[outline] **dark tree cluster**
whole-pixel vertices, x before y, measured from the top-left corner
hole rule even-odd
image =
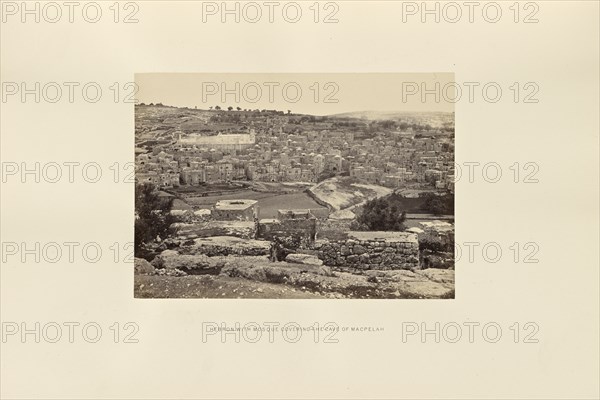
[[[358,226],[363,229],[373,231],[401,231],[405,230],[406,212],[402,211],[389,197],[381,197],[366,202],[361,213],[357,217]]]
[[[437,215],[454,215],[454,196],[451,194],[442,195],[438,195],[433,193],[423,193],[419,196],[425,199],[423,205],[423,210],[429,213]]]
[[[134,254],[138,257],[142,256],[144,245],[150,243],[158,237],[165,239],[169,232],[170,225],[175,222],[173,217],[170,212],[174,198],[161,198],[155,190],[154,186],[150,184],[141,184],[135,186],[135,210],[136,214],[134,240]]]

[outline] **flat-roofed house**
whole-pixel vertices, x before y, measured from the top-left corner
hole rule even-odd
[[[217,202],[212,213],[213,219],[217,220],[248,221],[253,221],[258,218],[258,212],[259,210],[257,201],[253,200],[235,199],[237,200],[222,200]]]

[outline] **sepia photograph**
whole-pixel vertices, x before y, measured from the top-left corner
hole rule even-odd
[[[451,102],[445,102],[446,111],[440,111],[439,96],[421,96],[420,90],[448,92],[448,83],[442,84],[434,74],[364,74],[331,76],[311,83],[309,76],[275,76],[269,75],[216,77],[200,74],[137,74],[138,100],[135,109],[135,298],[173,298],[378,299],[454,299],[454,114]],[[377,107],[383,98],[393,110],[355,107]],[[302,106],[301,96],[310,97],[309,107]],[[256,108],[262,99],[272,108]],[[419,107],[418,111],[410,104],[413,96]]]
[[[366,399],[449,400],[600,399],[600,112],[600,0],[487,1],[326,1],[156,0],[94,1],[0,0],[0,400],[121,399],[135,400],[262,399]]]

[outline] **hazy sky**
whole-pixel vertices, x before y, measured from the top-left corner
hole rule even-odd
[[[136,98],[143,103],[161,103],[165,105],[195,107],[206,110],[211,106],[258,109],[274,109],[306,114],[325,115],[356,111],[439,111],[450,112],[454,111],[453,97],[454,93],[453,85],[449,85],[454,81],[454,73],[346,73],[324,74],[291,73],[277,74],[264,74],[230,73],[226,74],[200,73],[144,73],[134,75],[139,88]]]

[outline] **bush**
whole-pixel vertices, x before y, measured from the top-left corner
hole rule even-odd
[[[425,239],[421,239],[419,242],[419,247],[420,251],[429,250],[436,253],[441,252],[453,252],[454,250],[453,246],[444,245],[441,241]]]
[[[357,220],[353,220],[350,225],[350,229],[354,231],[368,231],[369,229],[369,228],[366,224],[358,222]]]
[[[366,202],[361,213],[357,218],[355,227],[363,229],[360,230],[381,231],[401,231],[405,230],[404,223],[406,219],[406,212],[400,210],[397,205],[391,202],[389,197],[385,197],[381,198],[377,198]]]
[[[454,196],[448,193],[444,195],[439,195],[432,193],[423,193],[419,196],[425,199],[423,206],[424,211],[436,215],[454,215]]]
[[[134,253],[136,257],[141,257],[145,252],[144,245],[151,243],[158,235],[161,239],[165,239],[168,235],[170,226],[174,221],[174,217],[169,214],[173,203],[173,198],[165,199],[159,197],[153,185],[149,184],[142,184],[135,187],[135,210],[136,216],[134,234]]]

